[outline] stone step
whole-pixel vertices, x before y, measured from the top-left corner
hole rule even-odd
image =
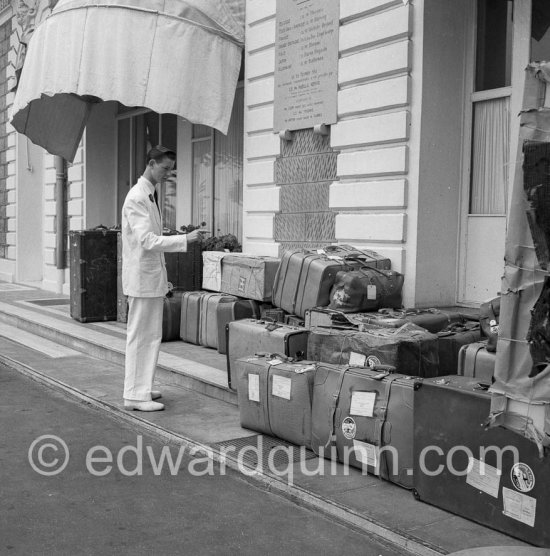
[[[27,346],[32,347],[32,338],[27,334],[32,334],[60,346],[124,366],[125,340],[125,331],[123,327],[117,327],[117,323],[94,323],[84,324],[50,311],[33,309],[29,302],[18,305],[0,302],[0,322],[11,327],[0,330],[0,334],[21,344],[23,337]],[[237,404],[236,392],[228,388],[226,371],[206,364],[170,353],[164,348],[160,350],[157,371],[157,378],[164,383],[180,386],[229,403]],[[53,345],[47,344],[51,353]]]

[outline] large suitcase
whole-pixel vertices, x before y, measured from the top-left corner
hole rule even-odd
[[[345,270],[350,270],[364,266],[369,266],[384,269],[391,269],[391,263],[389,259],[371,251],[361,251],[348,245],[329,246],[323,250],[306,250],[286,251],[283,255],[275,279],[273,290],[273,303],[291,314],[295,314],[303,318],[307,309],[319,306],[327,306],[330,301],[330,294],[337,272]]]
[[[229,254],[223,251],[202,251],[203,262],[202,285],[203,289],[220,292],[221,291],[222,269],[222,259]]]
[[[221,354],[227,354],[227,338],[226,327],[229,322],[246,318],[260,319],[261,315],[261,310],[260,305],[257,301],[244,299],[235,299],[232,301],[223,303],[218,305],[217,310],[218,351]]]
[[[70,314],[73,319],[82,322],[109,321],[117,319],[117,231],[101,227],[93,230],[69,231],[70,280]]]
[[[164,252],[167,274],[167,278],[174,288],[181,291],[194,291],[199,290],[202,286],[202,270],[203,266],[201,245],[199,241],[188,244],[186,252]]]
[[[316,328],[310,331],[307,350],[307,359],[338,365],[346,365],[370,367],[381,365],[391,365],[400,373],[414,376],[427,377],[438,376],[438,353],[437,336],[416,325],[409,323],[397,329],[383,328],[373,328],[367,331],[343,330]]]
[[[180,339],[181,311],[182,297],[184,292],[178,291],[171,291],[164,299],[162,329],[162,342],[172,341]]]
[[[183,341],[197,345],[199,345],[200,335],[200,320],[202,308],[202,302],[205,295],[209,293],[204,291],[198,291],[184,292],[181,301],[180,337]]]
[[[479,321],[480,323],[482,336],[487,339],[487,350],[494,353],[496,350],[498,338],[499,326],[500,304],[501,300],[500,296],[484,301],[480,306],[480,312]]]
[[[540,459],[537,445],[533,441],[502,427],[484,428],[490,410],[491,394],[479,389],[478,380],[466,377],[454,376],[444,380],[425,380],[416,392],[414,408],[414,483],[415,495],[420,500],[538,546],[550,547],[550,497],[550,457]]]
[[[488,383],[492,382],[496,360],[496,353],[487,350],[487,341],[480,341],[465,345],[459,350],[457,367],[459,376],[474,377],[479,381]]]
[[[462,347],[480,341],[481,338],[479,322],[469,321],[462,324],[458,323],[454,324],[439,332],[438,333],[439,369],[439,375],[449,375],[458,374],[458,363],[459,353]]]
[[[266,301],[270,302],[272,298],[274,278],[279,266],[280,260],[274,257],[249,255],[237,253],[233,254],[229,254],[221,260],[221,290],[222,292],[262,302]]]
[[[122,236],[120,230],[117,234],[117,320],[118,322],[127,323],[128,305],[128,301],[127,296],[123,294],[122,279]]]
[[[237,392],[241,426],[256,431],[281,438],[297,445],[311,447],[311,421],[313,382],[317,364],[308,361],[292,362],[282,356],[262,356],[239,358],[234,363],[234,372]]]
[[[315,375],[312,414],[312,448],[319,456],[331,458],[335,452],[339,461],[365,470],[406,488],[412,488],[413,456],[413,418],[414,392],[418,385],[419,380],[406,375],[383,372],[379,369],[369,369],[330,365],[320,363]]]
[[[228,304],[237,300],[235,296],[222,293],[206,293],[201,300],[200,319],[199,344],[205,347],[218,349],[219,334],[218,309],[223,305]]]
[[[307,339],[309,331],[303,328],[276,323],[253,319],[242,319],[228,323],[227,328],[227,362],[228,384],[230,388],[234,388],[232,384],[232,368],[235,360],[247,356],[253,356],[258,353],[278,353],[293,358],[304,359],[307,348]]]

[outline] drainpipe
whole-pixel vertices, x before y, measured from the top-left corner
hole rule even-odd
[[[65,270],[65,242],[64,225],[66,216],[65,211],[65,199],[66,181],[67,177],[66,172],[66,162],[64,158],[60,156],[54,156],[54,163],[56,175],[55,193],[56,203],[56,255],[57,277],[57,293],[62,294],[63,290]]]

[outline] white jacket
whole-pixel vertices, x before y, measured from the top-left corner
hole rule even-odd
[[[126,197],[122,211],[122,285],[124,294],[133,297],[163,297],[168,291],[167,276],[163,252],[178,252],[187,250],[187,239],[185,235],[162,236],[163,226],[161,216],[153,197],[155,188],[149,180],[141,176],[138,181],[130,190]]]

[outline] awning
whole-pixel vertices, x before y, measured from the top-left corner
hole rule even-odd
[[[15,129],[51,153],[73,160],[91,111],[99,101],[116,100],[129,107],[145,107],[159,113],[171,113],[227,133],[240,66],[244,32],[244,0],[111,0],[107,2],[84,0],[59,0],[54,10],[35,30],[30,41],[14,101],[11,122]]]

